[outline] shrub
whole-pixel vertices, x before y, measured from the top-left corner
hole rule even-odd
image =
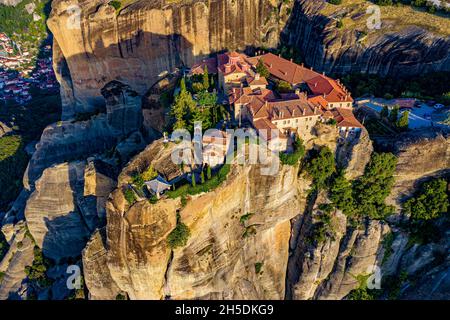
[[[313,179],[314,186],[318,189],[323,188],[328,180],[333,174],[335,171],[335,161],[333,152],[327,147],[322,147],[319,152],[310,159],[306,166],[306,169],[308,173]]]
[[[171,249],[174,249],[180,247],[184,247],[187,243],[188,240],[190,236],[190,231],[188,227],[183,223],[181,221],[179,214],[177,214],[177,224],[175,228],[169,235],[167,239],[168,244]]]
[[[285,81],[281,80],[277,82],[276,88],[278,92],[283,93],[288,93],[292,91],[293,89],[291,84]]]
[[[150,181],[158,177],[158,172],[154,169],[152,165],[150,165],[150,167],[142,173],[142,179],[145,181]]]
[[[256,72],[260,74],[263,77],[268,78],[270,76],[270,72],[269,71],[264,63],[265,62],[261,59],[259,59],[259,60],[256,67]]]
[[[210,192],[216,188],[225,181],[232,167],[228,164],[225,164],[219,171],[218,173],[209,180],[208,180],[203,184],[192,186],[188,184],[182,186],[177,189],[166,193],[169,198],[174,199],[185,196],[190,195],[194,195],[199,194],[205,192]]]
[[[293,166],[298,164],[300,160],[304,157],[305,153],[305,150],[302,139],[297,138],[294,144],[294,152],[290,154],[284,153],[280,153],[280,160],[283,165],[289,165]]]
[[[109,3],[116,11],[120,10],[120,9],[122,5],[123,4],[119,1],[115,0],[113,1],[112,1]]]
[[[50,279],[48,279],[46,274],[47,270],[51,263],[44,257],[42,252],[40,248],[36,246],[34,249],[34,258],[33,262],[31,266],[25,266],[25,272],[29,280],[34,283],[41,287],[48,287],[51,283]]]
[[[139,189],[140,189],[144,186],[145,182],[142,175],[138,174],[135,174],[132,179],[132,183]]]
[[[344,171],[341,170],[333,179],[330,188],[330,199],[335,206],[348,216],[352,216],[355,211],[355,202],[353,196],[353,192],[352,185],[345,177]]]
[[[135,194],[133,190],[131,188],[127,188],[123,193],[126,200],[129,204],[130,206],[136,203],[137,199]]]
[[[442,214],[447,212],[449,204],[447,192],[447,182],[443,179],[436,179],[425,183],[421,186],[419,191],[414,195],[415,196],[404,203],[403,207],[405,214],[410,214],[413,220],[429,220],[437,218]]]
[[[260,274],[262,273],[262,269],[264,264],[263,262],[258,262],[256,263],[255,264],[255,272],[256,274]]]
[[[358,180],[354,184],[353,188],[356,207],[360,216],[367,216],[373,219],[383,219],[387,216],[393,213],[393,207],[385,205],[385,200],[390,193],[394,183],[394,179],[393,175],[396,168],[397,158],[391,153],[374,153],[369,163],[366,167],[364,175]]]
[[[248,213],[240,217],[240,222],[244,227],[245,225],[245,223],[255,214],[251,213]]]

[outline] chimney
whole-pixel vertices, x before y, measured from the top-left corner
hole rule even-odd
[[[261,74],[257,73],[255,75],[255,80],[260,80],[260,75]]]
[[[293,58],[292,59],[291,57],[290,62],[293,62]]]
[[[301,63],[301,67],[303,68],[304,67],[304,63]]]
[[[313,67],[310,67],[310,70],[313,70]]]
[[[269,64],[269,68],[272,68],[274,66],[271,64]]]
[[[298,96],[302,95],[301,94],[300,89],[297,88],[295,91],[295,94]]]
[[[315,105],[314,107],[314,115],[318,114],[317,113],[317,109]]]
[[[317,81],[314,85],[315,89],[317,86]]]
[[[326,98],[326,94],[324,92],[323,97],[324,98]]]
[[[303,116],[307,115],[306,114],[306,109],[303,109]]]
[[[323,72],[322,75],[325,76],[325,72]]]

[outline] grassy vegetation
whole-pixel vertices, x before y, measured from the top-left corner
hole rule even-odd
[[[194,195],[209,192],[213,190],[222,184],[226,179],[232,167],[228,164],[225,164],[219,171],[216,175],[213,176],[210,180],[206,180],[204,184],[197,184],[194,186],[187,184],[180,187],[175,190],[169,191],[167,192],[167,196],[172,199],[175,199],[179,197],[184,197],[188,195]]]
[[[297,138],[294,144],[294,150],[291,154],[285,153],[280,153],[280,160],[283,165],[289,165],[293,166],[298,164],[300,160],[304,157],[305,153],[305,148],[302,140]]]

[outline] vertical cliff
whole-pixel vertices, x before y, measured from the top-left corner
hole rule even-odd
[[[381,7],[379,18],[380,28],[369,28],[368,26],[373,19],[375,13],[374,9],[368,9],[373,3],[365,0],[351,1],[345,1],[340,5],[333,5],[321,0],[296,0],[293,12],[282,35],[283,43],[298,49],[306,63],[317,69],[330,73],[345,74],[351,72],[359,72],[389,76],[398,76],[419,75],[427,72],[438,71],[450,71],[450,19],[423,12],[418,11],[408,6],[395,7],[391,6]],[[338,20],[343,24],[339,29]]]
[[[228,1],[224,0],[152,1],[135,1],[117,11],[105,0],[73,0],[67,1],[57,0],[52,2],[52,12],[47,24],[54,35],[55,47],[55,65],[62,83],[63,98],[66,103],[65,117],[69,118],[79,112],[90,111],[102,105],[100,90],[108,81],[119,80],[133,87],[139,94],[143,94],[165,74],[185,65],[189,66],[211,53],[227,49],[244,49],[249,46],[277,47],[279,35],[288,16],[289,2],[273,0],[250,0]]]

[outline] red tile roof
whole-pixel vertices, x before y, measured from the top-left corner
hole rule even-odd
[[[351,109],[345,108],[333,108],[335,109],[331,110],[332,113],[337,122],[337,127],[342,127],[363,128],[363,126],[355,117]]]
[[[228,53],[220,54],[218,56],[218,70],[226,75],[231,74],[236,72],[241,73],[247,73],[251,68],[250,64],[246,61],[248,57],[244,54],[242,54],[235,52],[230,52],[232,53],[226,52]]]
[[[318,73],[312,70],[298,65],[290,61],[278,56],[270,53],[264,55],[250,58],[246,59],[255,67],[260,59],[262,59],[271,74],[277,78],[288,82],[293,85],[301,84],[319,75]]]
[[[350,94],[343,85],[339,84],[336,80],[330,78],[324,75],[319,75],[311,79],[306,82],[308,86],[314,95],[322,95],[326,101],[334,103],[339,102],[354,102]]]
[[[208,68],[208,72],[211,74],[216,74],[218,66],[217,65],[217,57],[216,57],[204,59],[199,63],[195,64],[191,69],[190,73],[191,75],[196,74],[203,74],[206,66]]]

